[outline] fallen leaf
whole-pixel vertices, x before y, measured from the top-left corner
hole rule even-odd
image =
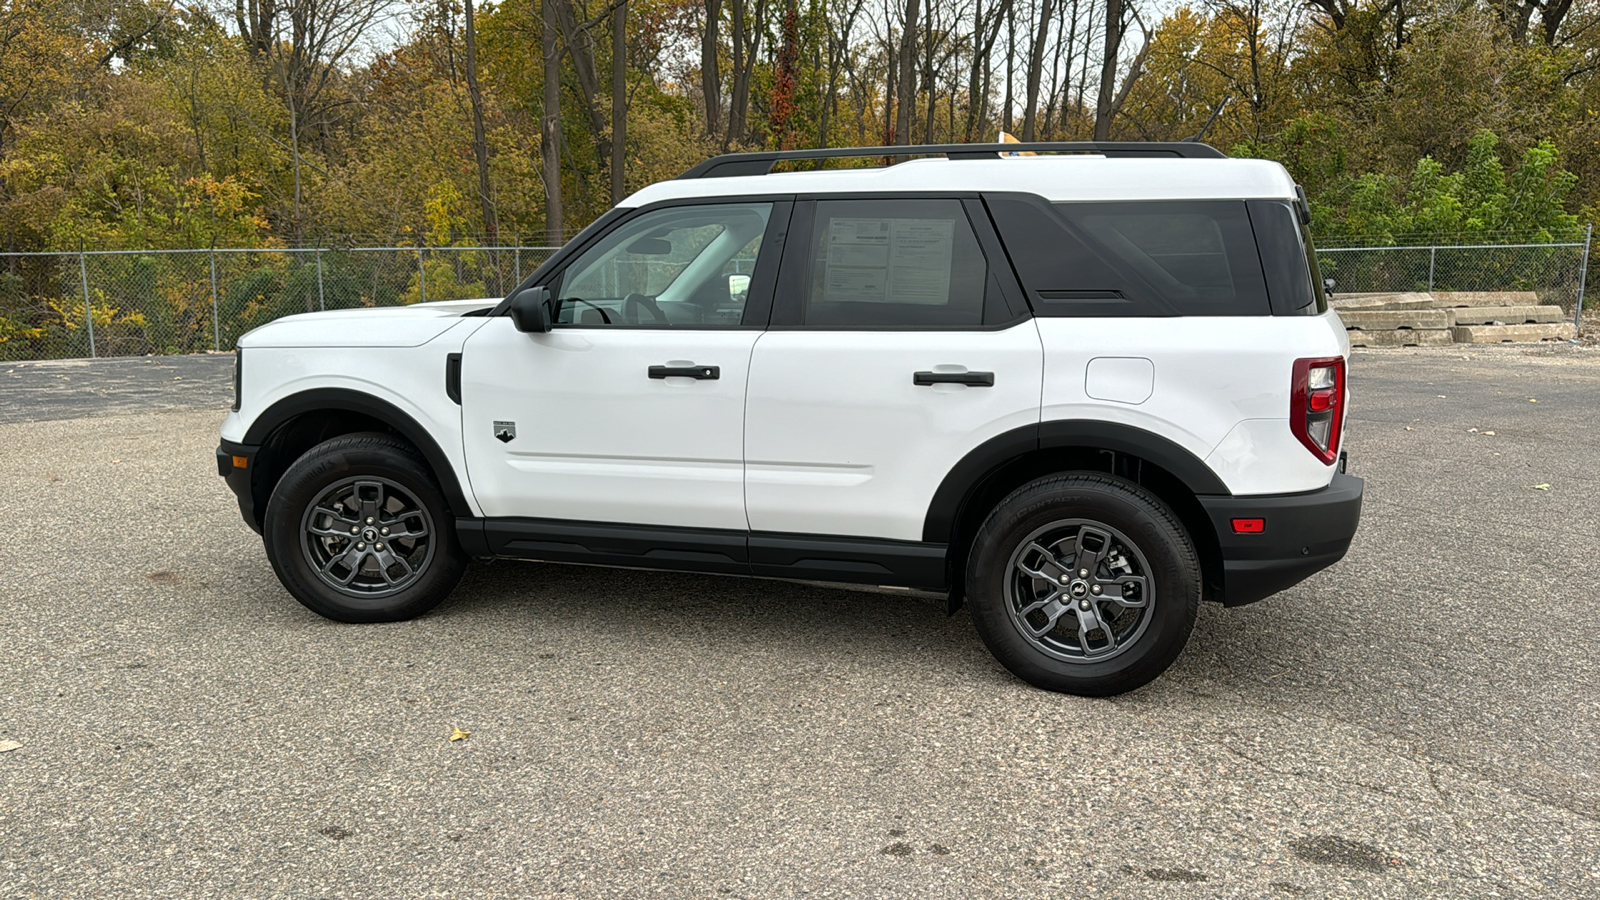
[[[1528,402],[1532,403],[1536,403],[1538,402],[1536,398],[1529,398]]]
[[[1412,431],[1414,429],[1410,426],[1405,426],[1404,430],[1408,431]]]
[[[23,745],[19,742],[12,740],[0,741],[0,753],[10,752],[21,748]]]
[[[1551,489],[1551,485],[1548,483],[1542,483],[1531,486],[1533,490],[1548,491]]]
[[[1496,432],[1492,430],[1487,430],[1481,433],[1487,436],[1495,436]]]
[[[471,732],[463,730],[458,727],[452,727],[452,731],[449,737],[449,741],[454,742],[465,740],[471,737]]]

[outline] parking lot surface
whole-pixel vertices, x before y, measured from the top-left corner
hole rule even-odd
[[[353,627],[320,620],[285,594],[213,467],[216,428],[229,397],[230,362],[126,361],[0,371],[0,747],[0,817],[0,897],[780,896],[1481,897],[1600,896],[1600,606],[1595,589],[1600,538],[1600,349],[1565,347],[1358,352],[1352,365],[1351,471],[1368,479],[1363,525],[1346,561],[1271,600],[1236,610],[1205,606],[1187,652],[1161,680],[1109,701],[1046,694],[1015,681],[989,657],[966,618],[925,597],[765,581],[519,563],[476,564],[451,600],[418,622]]]

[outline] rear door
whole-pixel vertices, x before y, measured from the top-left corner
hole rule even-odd
[[[1043,359],[1041,343],[980,203],[967,197],[881,197],[818,200],[796,204],[770,327],[756,344],[751,362],[745,430],[745,497],[750,526],[756,532],[852,536],[920,541],[929,504],[942,479],[964,455],[994,435],[1039,421]]]

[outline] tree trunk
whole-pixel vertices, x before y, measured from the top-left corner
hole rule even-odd
[[[477,170],[478,188],[484,233],[491,245],[498,244],[498,226],[495,203],[491,190],[489,171],[489,158],[484,124],[482,96],[477,77],[476,44],[473,0],[465,0],[465,44],[466,80],[473,117],[473,147]]]
[[[1066,53],[1063,80],[1059,87],[1058,111],[1056,125],[1057,133],[1068,125],[1069,117],[1068,108],[1071,90],[1073,58],[1073,49],[1076,42],[1078,24],[1079,0],[1072,0],[1071,23],[1064,44]],[[1063,16],[1067,15],[1064,4],[1062,10]]]
[[[1109,141],[1112,118],[1115,112],[1116,76],[1119,50],[1126,28],[1124,20],[1124,0],[1106,0],[1105,40],[1100,83],[1095,116],[1094,141]]]
[[[780,42],[774,77],[774,83],[769,102],[769,119],[772,131],[772,140],[779,150],[793,149],[793,138],[791,132],[791,124],[796,108],[796,74],[800,39],[798,10],[796,0],[788,0],[780,28]]]
[[[932,19],[932,10],[931,1],[925,21],[926,38],[923,42],[924,63],[923,68],[923,89],[928,93],[926,122],[922,142],[928,144],[935,143],[933,136],[936,114],[936,96],[937,80],[934,61],[935,43],[933,38],[936,26]]]
[[[709,138],[717,139],[721,125],[721,85],[719,67],[719,35],[721,0],[705,0],[705,21],[701,41],[701,85],[705,105],[706,133]]]
[[[541,154],[546,195],[546,241],[549,246],[562,245],[564,235],[560,162],[561,125],[560,120],[560,48],[557,35],[558,29],[554,7],[555,0],[542,0],[543,102],[541,129]]]
[[[302,217],[301,213],[302,195],[301,160],[299,149],[299,135],[297,106],[292,95],[288,102],[293,176],[293,199],[291,229],[293,245],[299,247],[302,237]]]
[[[761,37],[764,32],[766,0],[756,0],[753,20],[747,20],[745,0],[733,0],[731,7],[734,21],[733,43],[734,55],[734,78],[729,115],[728,141],[743,142],[747,133],[750,84],[758,58]]]
[[[963,139],[967,142],[973,141],[975,128],[978,120],[979,94],[981,85],[980,70],[983,58],[982,46],[985,29],[985,21],[982,0],[974,0],[973,43],[968,74],[967,89],[967,103]]]
[[[605,115],[600,106],[600,86],[597,69],[588,33],[581,29],[571,5],[571,0],[546,0],[554,5],[558,24],[569,55],[596,147],[599,167],[604,168],[610,165],[611,149],[610,131]]]
[[[1054,10],[1052,0],[1042,0],[1039,20],[1030,53],[1026,75],[1026,93],[1022,140],[1029,143],[1036,139],[1036,123],[1038,95],[1042,78],[1042,69],[1044,54]]]
[[[1082,61],[1077,86],[1077,94],[1075,106],[1080,112],[1086,111],[1085,92],[1089,82],[1090,60],[1097,5],[1091,1],[1088,5],[1086,12],[1086,21],[1083,31],[1083,44]]]
[[[626,45],[625,30],[627,10],[627,0],[620,0],[613,12],[612,32],[611,131],[611,199],[614,206],[625,198],[626,117],[627,104],[626,91]]]
[[[1014,65],[1016,49],[1015,6],[1008,11],[1007,18],[1008,40],[1008,52],[1006,58],[1006,85],[1003,102],[1004,108],[1002,119],[1004,132],[1011,133],[1013,128],[1014,88]]]
[[[915,74],[917,21],[919,12],[919,0],[906,0],[904,20],[899,51],[899,75],[898,84],[899,104],[896,111],[893,145],[909,144],[911,115],[916,98]]]

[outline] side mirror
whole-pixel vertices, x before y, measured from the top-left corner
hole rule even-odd
[[[1325,292],[1330,298],[1333,296],[1337,283],[1335,279],[1331,278],[1325,278],[1323,284]]]
[[[508,311],[515,328],[523,333],[547,333],[552,330],[553,320],[549,290],[543,287],[531,287],[522,290],[513,295]]]

